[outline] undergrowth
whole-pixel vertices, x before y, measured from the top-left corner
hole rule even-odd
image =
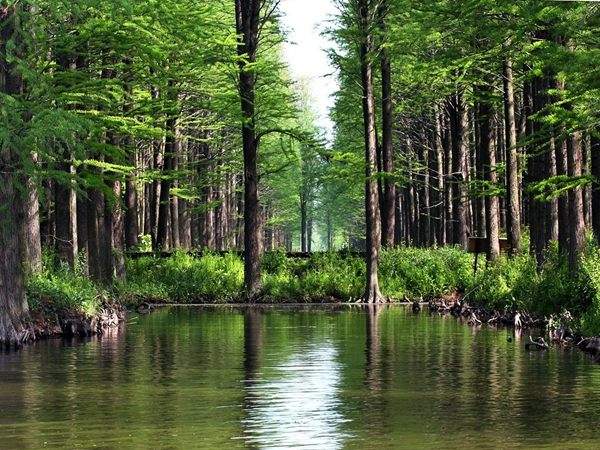
[[[436,249],[404,248],[383,251],[380,258],[379,275],[382,293],[393,301],[436,298],[462,291],[469,302],[498,310],[524,310],[543,315],[557,314],[567,310],[580,319],[580,330],[586,334],[600,334],[600,248],[590,244],[581,261],[579,271],[574,275],[555,247],[549,248],[544,266],[538,269],[535,258],[525,251],[512,258],[504,256],[489,266],[480,260],[478,272],[473,273],[473,256],[453,247]],[[133,307],[143,302],[170,303],[226,303],[243,301],[244,268],[242,259],[236,254],[221,255],[207,254],[198,258],[180,251],[168,258],[144,257],[127,261],[126,279],[116,282],[110,293],[86,277],[80,264],[73,270],[57,263],[51,254],[45,254],[41,273],[29,277],[26,284],[29,303],[33,310],[74,310],[90,315],[95,314],[106,299],[111,297]],[[365,265],[363,259],[349,253],[317,253],[306,259],[288,258],[283,251],[268,252],[262,259],[262,302],[292,302],[355,301],[364,293]]]

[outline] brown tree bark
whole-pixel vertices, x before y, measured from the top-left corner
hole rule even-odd
[[[87,213],[86,216],[87,220],[88,254],[88,274],[97,281],[102,281],[103,279],[101,258],[100,257],[100,236],[98,211],[101,209],[97,204],[98,204],[102,195],[99,191],[95,190],[88,192],[88,198],[86,202]]]
[[[160,191],[158,211],[156,239],[156,247],[160,250],[166,250],[169,244],[170,200],[170,191],[172,183],[171,179],[175,155],[176,139],[176,129],[177,119],[174,117],[168,117],[166,124],[167,135],[165,145],[165,149],[163,171],[163,178],[160,183]]]
[[[125,277],[125,260],[124,256],[125,246],[124,219],[123,209],[121,203],[122,188],[121,183],[119,180],[112,182],[113,197],[113,203],[107,203],[108,210],[106,215],[110,217],[111,228],[107,230],[110,234],[110,245],[109,252],[111,256],[111,278],[122,279]]]
[[[29,175],[24,175],[21,180],[25,187],[20,204],[19,228],[21,249],[21,257],[25,271],[33,273],[39,272],[42,268],[42,253],[41,240],[39,199],[37,185]],[[34,164],[36,159],[34,155]]]
[[[497,184],[496,159],[496,152],[494,136],[494,123],[493,125],[494,114],[490,104],[490,86],[486,85],[478,90],[481,97],[479,103],[478,118],[481,152],[483,164],[484,179],[490,188],[495,188]],[[499,210],[498,197],[489,193],[485,197],[485,223],[487,242],[487,257],[488,261],[494,261],[498,258],[500,253],[499,240]]]
[[[129,160],[135,171],[127,175],[125,183],[125,216],[124,220],[125,240],[125,248],[129,250],[137,246],[139,237],[138,216],[138,198],[136,183],[136,174],[137,168],[136,149],[131,137],[127,136],[123,141],[125,148],[129,155]],[[132,83],[131,60],[127,57],[124,62],[125,69],[124,78],[124,83],[125,101],[123,107],[123,113],[127,116],[132,111]]]
[[[535,193],[531,192],[529,196],[529,221],[531,240],[531,249],[536,258],[539,267],[543,264],[545,257],[545,251],[550,240],[551,207],[549,203],[543,200],[537,199]],[[528,185],[533,185],[548,178],[550,171],[550,160],[549,153],[550,137],[539,121],[530,118],[528,126],[530,137],[534,140],[529,149],[528,168]],[[543,110],[547,104],[547,96],[548,78],[542,77],[536,77],[531,83],[531,114],[535,114]]]
[[[300,204],[300,208],[301,230],[301,252],[308,252],[308,226],[307,207],[307,203],[305,199],[301,195]]]
[[[593,135],[591,142],[591,174],[593,179],[592,202],[592,225],[595,238],[598,240],[600,239],[600,137],[597,135]]]
[[[34,337],[30,330],[30,322],[28,305],[25,293],[21,258],[19,224],[20,203],[17,192],[17,188],[21,166],[18,155],[13,149],[2,146],[0,150],[0,346],[8,346],[19,345],[24,341]],[[9,7],[0,7],[0,93],[20,97],[23,92],[23,79],[16,66],[9,63],[7,43],[14,38],[19,40],[19,34],[15,28],[16,16],[20,11],[20,5]],[[17,48],[20,42],[15,42]]]
[[[387,48],[383,45],[381,49],[381,75],[382,109],[382,141],[381,145],[382,167],[383,171],[386,175],[384,182],[381,216],[382,228],[382,243],[384,247],[393,247],[395,244],[395,220],[396,222],[395,209],[396,189],[395,182],[390,177],[394,170],[393,145],[393,109],[392,90],[391,63]],[[386,20],[389,6],[387,0],[384,0],[379,7],[380,23],[380,27],[383,35],[387,32]]]
[[[519,193],[519,150],[517,147],[517,131],[515,115],[515,101],[512,60],[508,57],[504,62],[503,72],[504,90],[505,137],[506,146],[507,194],[507,232],[510,250],[511,254],[516,254],[520,248],[521,234],[521,221]]]
[[[453,163],[453,151],[451,125],[450,115],[445,113],[442,116],[443,123],[442,127],[443,133],[444,159],[444,170],[443,174],[444,182],[444,211],[446,227],[446,244],[453,243],[454,235],[454,224],[453,220],[454,214],[453,208],[454,202],[454,190],[452,173]],[[446,105],[449,112],[453,109],[449,100]]]
[[[469,227],[468,229],[467,192],[467,163],[469,142],[468,135],[468,108],[464,101],[461,93],[457,93],[452,99],[451,118],[452,144],[452,160],[453,196],[454,243],[462,248],[466,250],[468,243]]]
[[[436,238],[436,244],[443,247],[446,243],[446,231],[445,210],[444,205],[446,204],[445,193],[444,149],[443,142],[443,130],[442,126],[443,118],[436,108],[435,115],[435,134],[434,138],[435,146],[435,156],[434,160],[435,164],[434,168],[436,183],[434,187],[435,192],[434,201],[435,205],[434,212],[435,216]]]
[[[568,196],[569,198],[569,222],[570,226],[569,253],[569,263],[572,270],[577,268],[579,257],[582,253],[585,241],[585,228],[582,189],[580,188],[570,189]],[[580,177],[582,173],[582,139],[581,132],[576,131],[567,142],[567,151],[568,173],[569,177],[573,178]]]
[[[242,137],[244,168],[244,247],[245,287],[247,300],[252,301],[259,295],[261,286],[261,272],[262,236],[258,187],[258,144],[255,119],[255,96],[256,76],[250,65],[256,61],[259,38],[261,0],[236,0],[236,27],[237,33],[241,38],[238,43],[238,53],[240,57],[239,70],[239,88],[243,121],[242,126]]]
[[[381,243],[381,229],[379,205],[379,195],[376,182],[373,177],[377,170],[377,151],[375,125],[375,105],[373,87],[373,76],[371,59],[372,41],[370,17],[372,17],[368,0],[358,0],[358,14],[361,39],[359,56],[360,60],[363,97],[363,115],[365,139],[365,200],[366,222],[366,257],[367,273],[366,286],[363,301],[367,303],[378,303],[384,301],[379,286],[378,271],[379,255]]]
[[[563,194],[558,199],[558,217],[559,229],[558,238],[559,250],[562,255],[567,255],[569,250],[570,229],[569,222],[569,203],[568,194]],[[557,175],[562,176],[568,176],[567,149],[567,142],[562,138],[558,139],[554,138],[551,141],[551,151],[555,152],[556,165],[557,169]]]
[[[19,164],[17,155],[11,149],[1,149],[0,154],[0,309],[0,347],[4,345],[8,346],[19,345],[24,341],[34,336],[30,334],[29,311],[24,286],[23,273],[21,261],[18,217],[19,213],[19,201],[16,187],[18,182],[16,166]],[[0,67],[0,76],[6,71]],[[2,28],[4,38],[6,26]],[[0,20],[2,20],[2,12],[0,8]],[[7,92],[5,87],[1,92]]]
[[[77,228],[78,250],[80,257],[83,257],[83,270],[86,276],[89,276],[89,245],[90,243],[88,235],[88,216],[87,199],[82,195],[77,195],[76,203],[77,223]]]
[[[76,198],[75,193],[71,185],[71,178],[66,181],[55,183],[55,193],[54,193],[56,204],[60,206],[56,208],[55,216],[56,244],[56,253],[59,259],[73,268],[76,262],[78,253],[77,242]],[[70,155],[65,153],[61,156],[66,161],[60,164],[60,168],[70,177],[72,176],[73,168],[70,162]]]

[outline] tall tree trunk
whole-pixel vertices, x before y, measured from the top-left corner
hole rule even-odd
[[[507,156],[506,160],[507,174],[507,231],[510,250],[511,254],[515,255],[520,247],[521,235],[521,220],[519,194],[519,161],[517,143],[517,132],[515,114],[515,102],[512,61],[509,57],[504,62],[504,102],[505,124],[505,137]]]
[[[308,243],[307,245],[308,240],[307,238],[308,234],[308,230],[307,207],[307,203],[303,196],[301,196],[300,205],[301,232],[301,252],[308,252]]]
[[[442,117],[443,123],[442,127],[443,131],[444,161],[444,170],[443,174],[444,182],[444,211],[446,227],[446,231],[445,244],[453,243],[454,235],[454,221],[453,223],[454,213],[453,209],[454,201],[454,190],[452,173],[453,163],[453,145],[450,115],[445,113]],[[452,106],[450,102],[447,102],[448,111],[452,111]]]
[[[550,204],[546,201],[537,199],[533,192],[529,198],[529,220],[531,239],[531,250],[535,255],[539,267],[544,263],[545,251],[550,240],[550,233],[551,211]],[[542,125],[536,120],[530,118],[529,132],[534,141],[529,150],[530,154],[528,160],[528,180],[530,185],[538,183],[548,178],[550,171],[550,161],[549,154],[550,137]],[[536,77],[531,83],[531,94],[532,104],[531,113],[535,114],[543,110],[547,104],[547,77]]]
[[[256,77],[251,66],[256,60],[259,38],[261,0],[236,0],[236,30],[241,39],[238,43],[238,55],[245,57],[240,59],[239,68],[239,88],[243,121],[242,126],[242,137],[244,168],[244,248],[245,282],[246,297],[250,301],[254,300],[260,292],[261,262],[262,245],[261,240],[262,236],[260,214],[260,206],[258,192],[258,142],[256,133],[255,114],[255,93]]]
[[[116,279],[123,279],[125,276],[125,262],[124,255],[125,245],[124,218],[123,209],[121,205],[121,183],[119,180],[112,182],[113,195],[114,195],[113,204],[108,204],[109,210],[107,214],[110,218],[110,222],[111,226],[109,230],[110,236],[110,247],[112,274]]]
[[[25,293],[20,251],[20,246],[18,218],[20,204],[16,190],[16,186],[18,182],[15,167],[19,164],[17,155],[11,149],[1,149],[0,154],[0,308],[0,346],[5,345],[10,346],[19,344],[33,336],[29,334],[29,311]],[[0,20],[2,20],[2,12],[0,8]],[[0,77],[4,70],[0,67]],[[6,31],[6,24],[2,31]],[[1,92],[7,92],[3,88]]]
[[[590,185],[587,185],[583,190],[583,198],[584,210],[585,226],[586,230],[590,230],[592,227],[592,189]],[[591,175],[591,143],[590,136],[586,134],[582,144],[583,149],[582,156],[582,175],[589,178]]]
[[[137,192],[133,175],[128,175],[125,185],[125,205],[126,209],[125,220],[125,244],[127,249],[132,249],[138,245],[138,238],[139,232],[138,227]]]
[[[467,163],[469,142],[468,135],[468,108],[464,101],[461,93],[457,93],[453,99],[451,114],[452,146],[453,151],[452,160],[453,193],[454,233],[454,243],[465,249],[467,248],[469,231],[468,227],[467,194]]]
[[[395,244],[395,223],[396,219],[395,212],[396,186],[394,181],[390,177],[394,170],[393,145],[392,133],[393,129],[393,113],[392,90],[391,67],[390,58],[386,46],[382,44],[381,51],[381,79],[382,101],[382,168],[386,175],[384,186],[384,190],[381,215],[382,227],[382,244],[386,247],[393,247]],[[380,26],[383,35],[387,32],[386,20],[389,6],[386,0],[384,0],[380,6]]]
[[[22,180],[26,191],[22,194],[23,198],[20,204],[19,228],[21,248],[21,254],[24,267],[26,271],[34,273],[39,272],[42,268],[42,256],[41,239],[38,189],[33,179],[29,176],[25,175]]]
[[[90,243],[88,235],[88,217],[87,199],[81,195],[77,195],[76,203],[77,217],[77,229],[78,249],[79,255],[84,257],[83,264],[84,262],[83,270],[86,276],[89,276],[89,245]]]
[[[430,160],[429,143],[425,134],[425,130],[421,130],[421,141],[420,145],[421,153],[421,158],[422,174],[421,178],[422,183],[420,193],[421,202],[420,223],[421,245],[425,247],[430,246],[432,241],[431,226],[431,202],[429,186],[430,186]]]
[[[103,281],[102,266],[100,252],[100,240],[99,219],[98,214],[99,208],[97,205],[102,195],[99,191],[94,190],[88,193],[88,198],[86,202],[87,212],[86,216],[87,220],[88,253],[87,257],[88,263],[88,274],[97,281]]]
[[[479,103],[478,119],[480,132],[480,137],[481,153],[483,157],[483,165],[484,177],[486,182],[490,188],[495,188],[497,183],[496,160],[496,150],[494,136],[493,113],[490,103],[490,98],[491,94],[489,86],[483,86],[479,92],[482,97]],[[488,193],[485,195],[485,215],[487,246],[487,255],[488,261],[494,261],[498,258],[500,253],[499,240],[499,211],[498,196]]]
[[[600,240],[600,137],[597,135],[593,135],[591,142],[591,173],[594,183],[592,193],[592,224],[594,235],[597,240]]]
[[[158,213],[156,239],[156,247],[160,250],[164,250],[168,248],[169,236],[170,197],[170,191],[172,182],[171,179],[175,154],[176,140],[176,125],[177,121],[175,117],[171,117],[167,119],[166,125],[167,135],[165,143],[165,148],[163,174],[163,178],[160,183],[160,191]]]
[[[152,181],[150,189],[149,205],[150,211],[149,211],[151,238],[153,251],[154,250],[158,249],[158,225],[160,201],[161,182],[157,178]],[[157,172],[163,169],[164,161],[164,157],[161,156],[164,143],[164,139],[156,140],[152,144],[152,151],[153,155],[152,162],[152,168]],[[151,88],[151,96],[154,102],[159,99],[160,93],[156,87]]]
[[[569,250],[570,229],[569,218],[569,203],[568,194],[563,194],[558,199],[558,217],[559,229],[558,238],[559,250],[562,255],[567,255]],[[557,175],[562,176],[568,176],[567,149],[567,142],[563,138],[557,139],[552,137],[551,144],[551,151],[555,152],[555,156],[557,171]]]
[[[77,245],[76,195],[71,185],[71,179],[73,168],[70,162],[70,155],[64,153],[62,157],[66,160],[59,166],[69,177],[68,181],[55,183],[55,201],[58,206],[55,213],[56,245],[56,250],[58,258],[63,262],[67,263],[73,269],[77,259],[78,250]]]
[[[569,251],[569,263],[572,270],[577,268],[578,261],[583,249],[585,241],[585,229],[582,188],[574,188],[569,191],[569,220],[570,228]],[[568,175],[572,178],[580,177],[582,173],[582,139],[581,132],[576,131],[567,142]]]
[[[129,153],[129,160],[135,171],[127,175],[125,185],[125,217],[124,221],[125,241],[125,249],[132,249],[138,245],[139,230],[138,223],[138,199],[136,183],[136,171],[138,171],[135,146],[131,137],[127,136],[123,141],[125,147],[125,151]],[[124,64],[126,69],[124,75],[124,81],[125,101],[123,107],[124,115],[130,115],[132,108],[132,85],[131,60],[126,57]]]
[[[366,255],[367,275],[366,286],[363,300],[367,303],[378,303],[383,301],[379,286],[378,272],[379,256],[381,241],[381,229],[379,205],[379,195],[376,181],[373,177],[377,170],[377,151],[375,125],[375,105],[373,87],[373,78],[371,58],[372,42],[369,4],[369,0],[359,0],[359,21],[361,35],[360,52],[360,61],[363,96],[363,115],[365,138],[365,177],[366,245]]]
[[[475,178],[480,182],[485,181],[485,165],[487,146],[482,145],[482,121],[480,120],[481,108],[480,103],[477,103],[475,108],[476,110],[474,116],[474,136],[475,140],[474,153]],[[483,237],[487,235],[486,228],[486,200],[484,195],[478,195],[473,202],[474,206],[473,225],[475,231],[475,235],[479,237]]]
[[[0,147],[0,346],[20,345],[23,341],[33,338],[30,328],[29,311],[25,293],[20,251],[19,214],[19,201],[16,188],[21,165],[17,154],[13,149]],[[7,43],[13,39],[18,41],[20,34],[15,30],[16,16],[21,12],[18,2],[16,6],[8,7],[0,7],[0,93],[12,96],[20,97],[23,92],[23,80],[16,67],[9,62]],[[19,42],[14,42],[14,46],[18,48]]]

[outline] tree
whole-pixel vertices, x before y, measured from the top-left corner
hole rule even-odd
[[[373,41],[372,32],[374,11],[369,0],[359,0],[357,5],[358,11],[360,48],[359,53],[361,75],[363,95],[362,104],[363,113],[365,149],[365,194],[366,240],[366,259],[367,273],[365,293],[362,300],[367,303],[379,303],[384,300],[379,287],[378,271],[379,255],[381,244],[381,221],[379,206],[379,194],[375,177],[377,170],[377,149],[375,125],[375,104],[373,86],[372,53],[373,49]]]
[[[261,0],[236,0],[236,27],[240,40],[238,45],[239,65],[239,88],[242,112],[242,137],[244,168],[244,246],[245,280],[246,295],[249,300],[253,300],[258,294],[260,289],[260,263],[262,250],[261,235],[262,226],[259,215],[258,181],[258,142],[256,133],[255,112],[255,91],[256,79],[251,65],[256,61],[259,39],[260,13],[262,4]]]
[[[24,288],[23,271],[20,249],[19,216],[19,195],[18,191],[19,175],[22,171],[21,156],[15,148],[10,136],[4,132],[1,136],[0,159],[0,332],[0,345],[18,345],[31,337],[29,321],[29,310]],[[24,87],[23,78],[17,66],[13,62],[16,55],[11,54],[11,47],[19,51],[22,44],[20,24],[22,10],[19,4],[0,7],[0,96],[1,114],[4,119],[8,118],[9,128],[22,120],[22,99]]]
[[[387,30],[386,22],[389,9],[388,0],[384,0],[379,7],[379,19],[383,42],[380,49],[381,69],[382,135],[381,151],[382,153],[382,169],[386,176],[384,184],[382,208],[381,212],[382,232],[382,242],[385,247],[393,247],[395,243],[396,201],[396,189],[395,182],[391,176],[394,170],[393,141],[393,103],[392,92],[391,63],[389,53],[386,47],[386,43],[385,34]]]

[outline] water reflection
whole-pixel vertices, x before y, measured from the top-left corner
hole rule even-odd
[[[337,351],[331,342],[303,343],[283,360],[269,361],[267,366],[260,368],[260,353],[263,346],[262,338],[261,313],[256,311],[249,311],[244,314],[245,384],[244,417],[242,421],[243,436],[235,438],[242,440],[248,445],[263,448],[297,448],[333,449],[342,448],[347,435],[341,431],[340,425],[346,421],[339,410],[340,402],[338,395],[340,380],[340,370]]]
[[[600,420],[600,368],[579,352],[525,352],[526,335],[484,327],[475,330],[452,319],[419,314],[394,307],[331,309],[166,309],[131,322],[124,331],[98,339],[40,342],[17,353],[0,354],[0,448],[147,448],[249,448],[297,447],[330,448],[600,448],[596,427]]]

